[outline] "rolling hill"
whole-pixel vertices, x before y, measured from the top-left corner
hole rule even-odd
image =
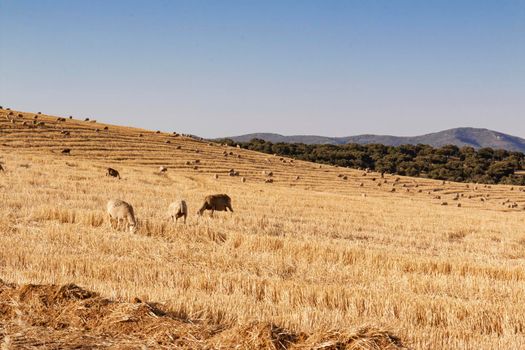
[[[332,144],[336,145],[349,143],[368,144],[374,143],[395,146],[406,144],[426,144],[436,147],[453,144],[459,147],[468,146],[476,148],[490,147],[496,149],[504,149],[510,151],[515,151],[525,153],[525,139],[495,131],[487,129],[475,128],[455,128],[419,136],[409,137],[405,137],[382,135],[362,135],[342,137],[329,137],[310,135],[302,135],[286,136],[270,133],[258,133],[227,137],[237,142],[247,142],[254,138],[258,138],[267,141],[275,143],[279,142],[294,143],[319,144]]]
[[[520,349],[525,343],[524,321],[525,239],[523,234],[524,186],[486,185],[447,182],[339,168],[260,153],[175,134],[25,112],[0,110],[0,247],[0,299],[0,349],[46,349],[234,349],[294,350],[325,349]],[[106,216],[106,202],[117,197],[133,205],[139,228],[133,233],[112,228]],[[234,213],[195,214],[207,194],[226,193],[231,197]],[[187,224],[169,222],[165,213],[171,201],[186,199],[190,213]],[[119,170],[122,179],[105,176],[107,166]]]

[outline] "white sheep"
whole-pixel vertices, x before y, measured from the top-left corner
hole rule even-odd
[[[130,232],[134,232],[136,230],[137,224],[134,213],[133,207],[128,203],[121,200],[115,199],[117,200],[109,200],[107,204],[107,211],[110,225],[113,229],[113,221],[116,220],[116,228],[119,229],[121,225],[121,222],[129,227]]]
[[[187,205],[185,200],[179,200],[181,201],[176,201],[170,204],[168,210],[168,214],[172,221],[177,222],[180,217],[184,217],[184,223],[186,223],[186,220],[188,213]]]

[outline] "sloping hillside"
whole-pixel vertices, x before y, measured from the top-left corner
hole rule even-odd
[[[398,146],[404,144],[426,144],[435,147],[440,147],[446,145],[455,145],[459,147],[467,146],[477,148],[487,147],[498,149],[521,152],[525,153],[525,139],[486,129],[474,128],[455,128],[434,133],[411,137],[404,137],[384,135],[375,135],[371,134],[354,136],[340,137],[328,137],[309,135],[284,136],[279,134],[263,133],[252,134],[230,137],[229,138],[237,142],[247,142],[254,138],[258,138],[271,142],[301,143],[312,144],[344,144],[348,143],[367,144],[381,144],[393,146]]]
[[[0,162],[5,171],[0,173],[0,246],[0,275],[0,342],[6,346],[53,348],[83,344],[111,348],[117,345],[201,348],[241,348],[288,349],[372,349],[391,349],[400,347],[393,333],[412,349],[475,348],[519,348],[525,344],[523,321],[525,298],[521,290],[525,279],[523,223],[524,189],[519,187],[450,183],[356,171],[281,158],[169,134],[56,117],[0,110]],[[116,197],[132,203],[139,222],[136,233],[111,229],[104,210],[107,200]],[[195,214],[207,193],[226,193],[231,195],[234,213]],[[190,212],[187,225],[168,222],[166,210],[170,202],[182,198],[188,202]],[[120,171],[122,180],[104,176],[108,166]],[[159,173],[158,166],[167,166],[168,172]],[[229,176],[231,168],[240,175]],[[69,147],[70,155],[60,153]]]

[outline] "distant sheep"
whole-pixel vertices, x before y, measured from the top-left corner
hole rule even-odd
[[[168,168],[164,166],[160,166],[159,169],[159,173],[166,173],[168,170]]]
[[[217,194],[211,195],[206,196],[203,204],[198,211],[198,215],[202,216],[205,210],[211,210],[211,216],[213,216],[214,211],[228,211],[233,212],[231,204],[231,199],[228,195],[224,194]]]
[[[246,182],[246,178],[244,177],[242,177],[241,180],[242,183],[245,183]]]
[[[108,201],[107,206],[107,213],[109,218],[110,226],[114,228],[113,222],[116,221],[116,228],[119,229],[121,225],[121,223],[124,224],[124,228],[128,227],[131,232],[135,232],[137,224],[134,213],[133,207],[128,203],[117,199]]]
[[[265,181],[263,182],[268,183],[273,183],[274,182],[273,179],[269,178],[270,179],[265,179]]]
[[[218,174],[214,174],[214,179],[219,179],[219,175]]]
[[[5,170],[2,165],[1,163],[0,166],[0,170],[1,172],[5,172]]]
[[[183,217],[184,223],[186,223],[186,220],[188,213],[187,205],[185,200],[181,200],[172,203],[169,205],[168,212],[169,217],[176,223],[177,222],[179,218]]]
[[[91,119],[89,118],[85,118],[84,121],[89,121]]]
[[[68,156],[71,152],[71,149],[67,148],[64,148],[61,152],[63,154],[67,154]]]
[[[115,177],[119,179],[121,179],[119,172],[115,169],[108,167],[106,172],[106,176]]]
[[[105,126],[103,129],[107,131],[108,130],[109,130],[108,126]]]

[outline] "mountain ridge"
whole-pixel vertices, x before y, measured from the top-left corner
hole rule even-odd
[[[256,133],[227,137],[236,142],[248,142],[252,139],[257,138],[274,143],[281,142],[291,143],[324,144],[341,145],[349,143],[366,144],[377,143],[392,146],[398,146],[404,144],[427,144],[434,147],[441,147],[445,145],[455,145],[459,147],[469,146],[477,149],[487,147],[525,153],[525,139],[515,136],[484,128],[460,127],[417,136],[402,136],[384,135],[366,134],[342,137],[332,137],[313,135],[293,135],[287,136],[274,133]]]

